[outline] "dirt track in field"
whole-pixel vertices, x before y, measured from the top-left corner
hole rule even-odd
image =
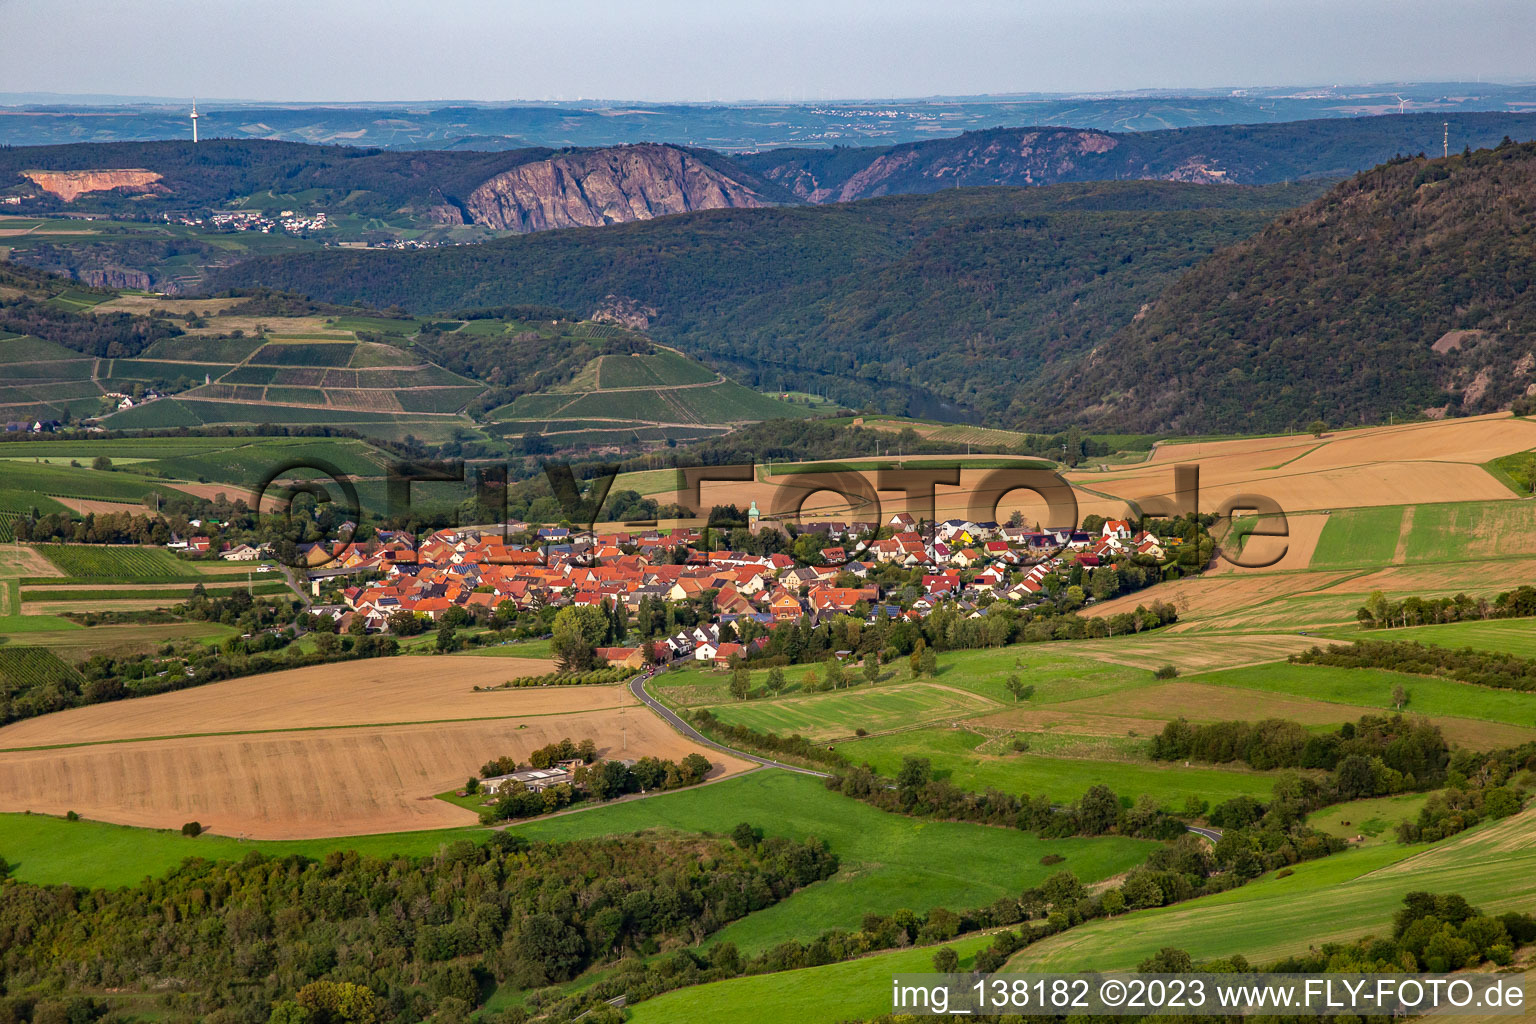
[[[71,809],[89,818],[145,827],[174,828],[192,819],[221,834],[266,839],[336,836],[472,825],[476,814],[432,796],[456,787],[493,756],[511,755],[525,761],[532,749],[563,738],[595,740],[601,756],[635,758],[646,754],[678,759],[698,749],[645,709],[634,708],[539,718],[188,738],[88,745],[56,750],[0,753],[0,810],[63,814]],[[717,776],[748,770],[754,766],[706,749]]]
[[[49,745],[94,743],[196,734],[544,715],[609,709],[637,703],[620,685],[531,688],[475,693],[472,686],[495,686],[513,677],[551,672],[552,663],[539,659],[447,657],[396,657],[308,667],[231,680],[134,700],[92,705],[16,722],[0,729],[0,750]]]
[[[1100,617],[1133,610],[1154,600],[1174,604],[1182,620],[1197,616],[1203,617],[1292,595],[1320,590],[1347,579],[1350,574],[1345,572],[1327,572],[1286,574],[1233,571],[1209,576],[1188,577],[1159,585],[1151,590],[1132,593],[1095,604],[1085,610],[1085,614]]]

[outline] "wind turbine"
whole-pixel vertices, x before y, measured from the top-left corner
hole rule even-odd
[[[1399,113],[1401,114],[1405,113],[1405,102],[1406,102],[1402,96],[1394,94],[1399,104]]]
[[[194,145],[198,142],[198,129],[197,124],[199,116],[197,110],[195,98],[194,99],[190,116],[192,127]]]

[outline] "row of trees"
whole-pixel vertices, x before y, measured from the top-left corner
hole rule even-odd
[[[579,759],[587,765],[597,760],[598,755],[595,742],[589,738],[578,743],[566,736],[560,740],[536,749],[529,754],[529,762],[526,767],[509,754],[489,761],[480,768],[480,778],[484,779],[512,773],[527,767],[543,769],[559,762]]]
[[[1536,616],[1536,587],[1523,585],[1510,591],[1500,593],[1492,600],[1486,597],[1473,598],[1463,593],[1450,597],[1430,597],[1410,596],[1398,601],[1389,600],[1381,590],[1373,591],[1355,615],[1362,629],[1381,629],[1450,622]]]
[[[1368,715],[1328,733],[1314,734],[1296,722],[1272,718],[1257,722],[1229,721],[1195,725],[1182,718],[1170,722],[1151,740],[1150,755],[1156,760],[1196,760],[1214,764],[1240,761],[1255,769],[1306,768],[1334,771],[1333,785],[1352,796],[1372,795],[1356,791],[1367,776],[1385,775],[1389,793],[1394,781],[1404,789],[1432,788],[1444,781],[1450,752],[1438,726],[1426,721],[1393,716]],[[1374,761],[1380,761],[1384,772],[1376,771]]]
[[[1428,646],[1413,642],[1395,642],[1363,641],[1346,645],[1330,645],[1325,651],[1317,647],[1291,656],[1292,663],[1355,668],[1375,668],[1420,675],[1438,676],[1484,686],[1529,692],[1536,689],[1536,660],[1515,655],[1474,650],[1470,648],[1456,649]]]
[[[79,706],[155,694],[264,672],[356,659],[398,655],[399,643],[389,636],[342,637],[333,649],[305,652],[290,643],[291,635],[278,630],[250,637],[232,636],[217,648],[194,642],[162,645],[154,654],[94,655],[75,667],[11,680],[0,687],[0,724]]]
[[[1150,796],[1125,805],[1110,788],[1095,784],[1074,805],[1057,805],[1047,796],[1012,795],[991,789],[978,795],[935,777],[930,759],[910,756],[904,758],[894,780],[879,775],[867,764],[849,768],[826,779],[827,788],[893,813],[1011,827],[1053,839],[1084,835],[1118,834],[1158,839],[1173,839],[1184,832],[1184,823],[1163,811]]]

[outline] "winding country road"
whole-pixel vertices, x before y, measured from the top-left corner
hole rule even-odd
[[[820,778],[829,778],[831,774],[779,762],[723,745],[705,736],[645,691],[645,683],[651,677],[643,674],[633,678],[628,685],[631,692],[677,731],[688,738],[738,758],[761,765]]]
[[[780,762],[723,745],[705,736],[648,693],[644,686],[651,676],[643,673],[631,679],[628,686],[632,694],[681,734],[690,739],[741,759],[761,765],[819,778],[830,778],[831,774]],[[1187,830],[1204,838],[1213,843],[1220,841],[1222,830],[1186,825]]]

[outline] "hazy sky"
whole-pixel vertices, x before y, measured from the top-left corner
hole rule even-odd
[[[850,97],[1459,79],[1536,80],[1536,0],[772,0],[416,0],[0,0],[0,92],[34,91],[303,100],[626,98],[652,100]]]

